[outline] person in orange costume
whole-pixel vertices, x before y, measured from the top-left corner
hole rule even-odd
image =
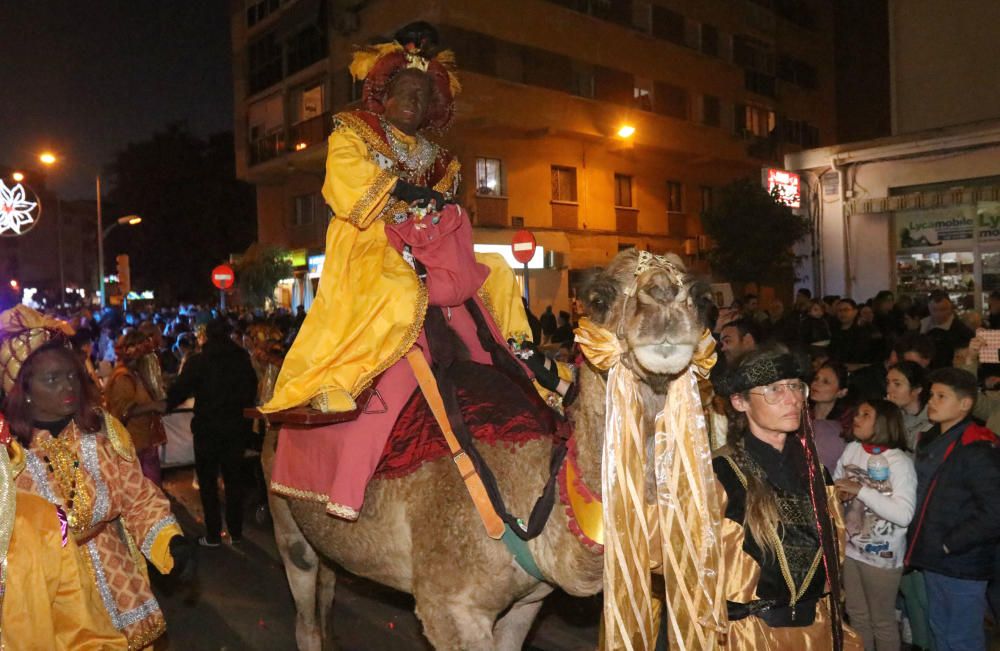
[[[15,490],[11,457],[17,462],[23,461],[23,450],[11,437],[2,415],[0,415],[0,563],[5,564],[6,570],[0,577],[0,646],[7,651],[51,650],[56,651],[114,651],[127,649],[127,640],[112,625],[97,603],[89,597],[88,582],[80,566],[76,543],[64,532],[64,513],[38,496]]]
[[[127,637],[129,649],[144,649],[165,631],[165,620],[150,587],[146,567],[146,558],[161,572],[182,575],[193,568],[191,547],[184,539],[164,494],[143,476],[127,429],[101,408],[97,388],[87,381],[82,364],[66,344],[73,330],[66,324],[43,316],[22,305],[0,314],[0,376],[5,397],[2,405],[12,434],[26,450],[21,461],[14,466],[17,488],[40,496],[65,510],[68,529],[79,544],[79,559],[92,579],[92,598],[99,602],[113,626]]]

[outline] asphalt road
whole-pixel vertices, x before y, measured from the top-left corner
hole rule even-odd
[[[192,586],[178,586],[162,579],[153,583],[168,623],[168,636],[155,646],[158,651],[231,651],[238,650],[295,651],[294,606],[277,552],[269,519],[260,524],[253,520],[254,504],[249,505],[242,545],[199,550],[198,580]],[[413,598],[342,571],[338,578],[332,626],[333,638],[341,651],[393,651],[429,649],[413,611]],[[559,592],[549,598],[524,648],[548,651],[590,651],[596,647],[600,598],[576,599]],[[191,469],[168,471],[165,475],[165,488],[173,503],[175,513],[188,536],[194,538],[202,534],[200,501],[191,485]]]

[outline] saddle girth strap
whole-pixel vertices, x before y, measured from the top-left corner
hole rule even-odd
[[[412,369],[427,403],[445,438],[454,462],[464,482],[475,507],[490,538],[500,540],[505,534],[505,524],[495,510],[480,476],[468,455],[464,451],[453,431],[434,375],[423,354],[418,348],[414,347],[407,353],[406,358]]]

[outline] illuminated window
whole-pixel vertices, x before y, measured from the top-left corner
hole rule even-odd
[[[495,196],[501,196],[505,195],[505,189],[503,184],[502,163],[501,159],[489,158],[476,158],[476,192],[478,195]]]

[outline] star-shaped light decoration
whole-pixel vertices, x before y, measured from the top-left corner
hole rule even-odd
[[[33,213],[37,207],[37,202],[27,201],[24,187],[19,183],[9,188],[0,179],[0,235],[4,235],[9,232],[15,235],[20,235],[33,228],[37,218]]]

